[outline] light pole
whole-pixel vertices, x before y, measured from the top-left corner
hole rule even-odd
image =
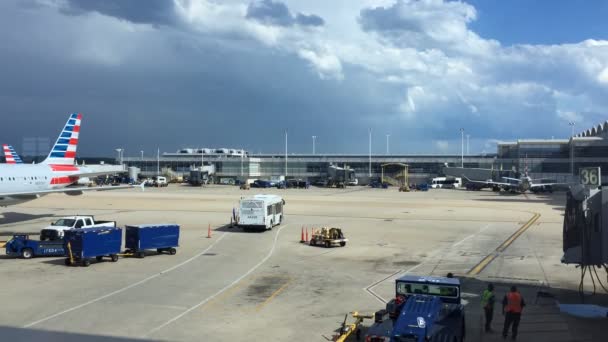
[[[118,148],[114,150],[117,152],[117,160],[121,166],[122,164],[122,158],[121,154],[122,150],[121,148]]]
[[[141,160],[143,163],[144,155],[144,151],[142,150],[140,152]]]
[[[470,155],[469,144],[469,140],[470,136],[468,133],[466,136],[467,141],[466,146],[466,154],[469,155]]]
[[[570,167],[571,175],[574,176],[574,127],[576,123],[573,121],[571,121],[568,123],[571,128],[570,148]]]
[[[368,130],[369,136],[369,176],[371,180],[372,173],[371,166],[371,155],[372,151],[371,150],[372,132],[372,128],[369,128],[369,132]]]
[[[390,153],[389,146],[389,142],[390,134],[386,134],[386,155],[388,156]]]
[[[461,167],[464,168],[464,128],[460,128],[461,136]]]
[[[287,177],[287,172],[288,160],[287,162],[288,156],[288,129],[285,129],[285,177]]]
[[[316,149],[315,151],[316,145],[315,147],[316,143],[316,138],[318,137],[313,135],[312,138],[312,152],[314,156],[316,153]]]
[[[157,148],[157,176],[161,175],[160,174],[160,150],[161,149]]]

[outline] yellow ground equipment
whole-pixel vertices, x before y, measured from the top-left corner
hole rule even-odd
[[[328,248],[337,245],[344,247],[348,239],[345,238],[343,233],[340,228],[333,228],[323,227],[317,230],[313,229],[313,233],[310,242],[310,246],[324,246]]]
[[[354,332],[358,341],[360,338],[360,331],[359,327],[365,319],[372,319],[375,317],[371,315],[362,315],[355,311],[350,314],[356,319],[354,323],[347,324],[346,322],[348,315],[345,316],[345,319],[339,331],[339,335],[333,341],[339,342],[343,342],[347,340]]]
[[[399,163],[389,163],[381,165],[381,181],[383,185],[385,183],[400,187],[399,188],[399,192],[410,192],[409,183],[409,167],[407,164]]]

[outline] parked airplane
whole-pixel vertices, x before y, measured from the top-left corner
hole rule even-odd
[[[3,147],[4,154],[5,156],[5,160],[7,164],[23,164],[22,160],[11,145],[4,144]]]
[[[470,182],[483,185],[490,187],[495,191],[499,191],[503,189],[507,191],[523,193],[527,191],[535,192],[552,192],[552,187],[556,185],[566,185],[562,183],[540,183],[541,180],[534,180],[525,173],[524,177],[519,178],[501,177],[507,182],[499,182],[491,180],[482,181],[478,180],[472,180],[464,177]]]
[[[50,193],[64,193],[68,195],[80,195],[85,191],[99,191],[126,188],[132,188],[133,186],[89,187],[67,187],[78,182],[80,177],[91,177],[108,173],[91,170],[82,166],[78,167],[74,165],[82,117],[80,113],[73,113],[69,118],[47,158],[39,164],[0,164],[0,206],[7,206],[29,201]]]

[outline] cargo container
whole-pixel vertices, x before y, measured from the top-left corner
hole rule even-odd
[[[121,251],[122,239],[122,229],[118,228],[109,228],[97,228],[75,229],[65,231],[64,236],[64,246],[68,256],[65,261],[65,265],[71,265],[79,263],[83,266],[89,266],[92,258],[96,258],[97,261],[101,261],[105,256],[109,256],[114,263],[118,260],[118,255]]]
[[[127,253],[131,253],[140,258],[145,257],[145,250],[154,249],[159,253],[167,252],[172,255],[176,254],[176,249],[179,245],[180,226],[175,224],[148,224],[142,225],[126,226],[125,239],[125,248],[127,249]]]

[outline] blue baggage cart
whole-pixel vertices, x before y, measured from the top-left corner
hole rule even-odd
[[[105,227],[101,228],[72,229],[64,232],[64,246],[68,256],[65,261],[66,266],[73,265],[78,263],[85,267],[90,265],[91,259],[95,257],[97,261],[101,261],[106,256],[110,257],[113,262],[118,261],[118,255],[121,251],[122,239],[122,229],[111,227]]]
[[[156,249],[157,253],[162,253],[167,252],[172,255],[176,254],[176,249],[179,245],[180,226],[175,224],[147,224],[141,225],[126,226],[125,239],[125,246],[127,253],[131,253],[140,258],[145,257],[145,250]]]

